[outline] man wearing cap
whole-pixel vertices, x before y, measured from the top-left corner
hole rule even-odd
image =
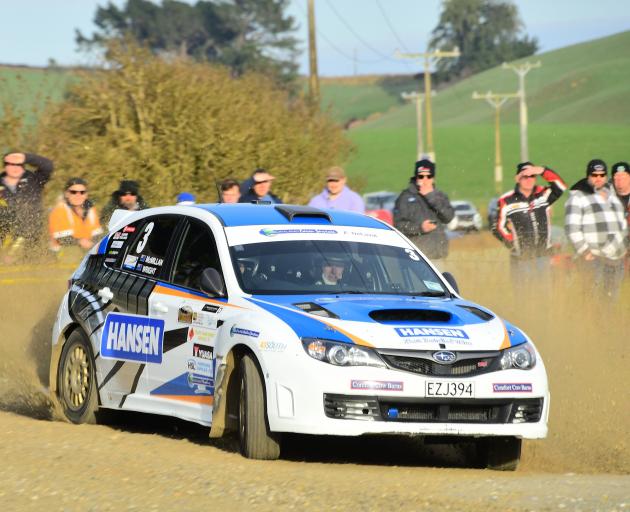
[[[276,178],[273,176],[264,169],[258,167],[251,176],[251,184],[247,192],[242,195],[239,200],[240,203],[265,202],[273,204],[281,204],[282,202],[279,197],[270,192],[272,181]]]
[[[625,210],[627,223],[630,231],[630,165],[626,162],[619,162],[614,164],[611,169],[614,189]]]
[[[50,249],[58,254],[63,246],[77,246],[84,250],[89,250],[103,231],[99,222],[97,213],[88,197],[88,189],[86,181],[78,177],[68,179],[64,190],[63,199],[53,208],[49,216]]]
[[[491,227],[493,234],[511,250],[510,266],[512,277],[515,283],[523,283],[534,277],[546,279],[550,263],[549,258],[551,250],[551,206],[567,188],[566,184],[557,173],[545,166],[537,166],[530,162],[525,162],[517,164],[514,189],[507,192],[499,198],[496,224]],[[538,176],[547,181],[547,186],[537,185]]]
[[[407,188],[401,192],[395,203],[394,216],[394,226],[404,234],[427,256],[433,260],[446,257],[448,253],[448,243],[444,226],[454,218],[454,211],[446,194],[435,188],[435,164],[429,160],[425,159],[416,162],[413,175]]]
[[[363,200],[360,195],[350,189],[346,184],[347,179],[344,169],[338,166],[334,166],[327,171],[326,180],[326,186],[322,192],[311,199],[308,205],[313,207],[352,211],[360,213],[365,213],[365,206]]]
[[[565,229],[568,237],[575,250],[578,261],[588,286],[607,298],[616,299],[623,278],[624,270],[623,260],[627,250],[626,243],[628,232],[624,208],[607,179],[607,167],[604,161],[595,158],[588,163],[585,177],[571,187],[570,195],[565,206]]]
[[[3,158],[4,170],[0,175],[0,245],[7,249],[5,260],[10,261],[14,259],[22,249],[32,247],[39,239],[42,229],[42,195],[45,184],[49,181],[54,167],[52,161],[44,157],[29,153],[14,152],[5,154]],[[26,170],[27,165],[35,168],[37,172]]]
[[[101,223],[106,226],[115,209],[121,209],[133,211],[146,209],[150,207],[139,193],[139,185],[136,181],[128,180],[124,180],[119,183],[119,188],[111,194],[111,199],[104,208],[101,218]]]

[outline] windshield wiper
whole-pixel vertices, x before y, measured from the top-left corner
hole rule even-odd
[[[447,296],[445,292],[431,291],[425,291],[418,294],[413,294],[417,296],[428,297],[443,297]]]
[[[344,294],[367,294],[368,292],[361,291],[355,290],[350,290],[346,291],[342,291],[332,292],[337,295]]]

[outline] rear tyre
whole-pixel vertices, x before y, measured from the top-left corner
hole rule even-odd
[[[79,329],[75,329],[70,335],[64,345],[61,356],[58,373],[58,395],[64,413],[68,420],[76,424],[85,423],[96,424],[96,413],[98,409],[97,384],[96,382],[94,357],[89,343],[83,332]]]
[[[240,389],[239,412],[239,430],[240,450],[243,456],[254,459],[271,460],[277,459],[280,454],[280,439],[278,434],[272,434],[269,430],[266,418],[266,411],[265,394],[259,369],[251,355],[245,354],[240,362]]]
[[[489,437],[478,440],[477,445],[477,450],[481,465],[489,469],[500,471],[515,471],[520,461],[522,442],[521,438],[511,437]]]

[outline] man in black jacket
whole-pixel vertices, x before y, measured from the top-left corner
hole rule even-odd
[[[113,213],[116,209],[121,209],[133,211],[149,208],[149,206],[140,194],[140,186],[136,181],[128,180],[124,180],[120,182],[118,190],[113,192],[109,201],[104,208],[101,217],[101,225],[106,229],[109,221]]]
[[[6,248],[5,261],[10,262],[24,249],[31,250],[42,234],[42,195],[45,184],[49,181],[54,167],[52,161],[44,157],[28,153],[13,152],[3,155],[4,172],[0,173],[0,245]],[[37,172],[26,170],[26,165],[36,168]]]
[[[282,202],[280,198],[275,195],[270,191],[272,183],[275,177],[273,176],[264,169],[260,168],[255,170],[250,179],[251,184],[246,192],[242,194],[239,200],[240,203],[250,203],[258,201],[268,202],[272,204],[281,204]]]
[[[547,167],[534,165],[530,161],[518,164],[515,178],[517,186],[499,198],[497,222],[492,228],[493,234],[511,250],[511,270],[513,281],[521,283],[532,277],[546,278],[545,274],[549,269],[549,258],[551,250],[551,216],[550,207],[562,194],[567,187],[565,183],[559,175]],[[537,185],[536,181],[539,176],[548,182],[547,186]]]
[[[429,160],[424,159],[416,162],[414,169],[414,174],[411,178],[408,188],[402,191],[395,203],[394,216],[394,225],[405,235],[428,257],[433,260],[446,257],[448,253],[448,243],[444,226],[454,218],[454,211],[446,194],[435,188],[435,164]]]

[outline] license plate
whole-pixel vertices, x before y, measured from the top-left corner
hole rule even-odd
[[[456,397],[470,398],[474,397],[474,383],[465,381],[429,381],[425,383],[425,397]]]

